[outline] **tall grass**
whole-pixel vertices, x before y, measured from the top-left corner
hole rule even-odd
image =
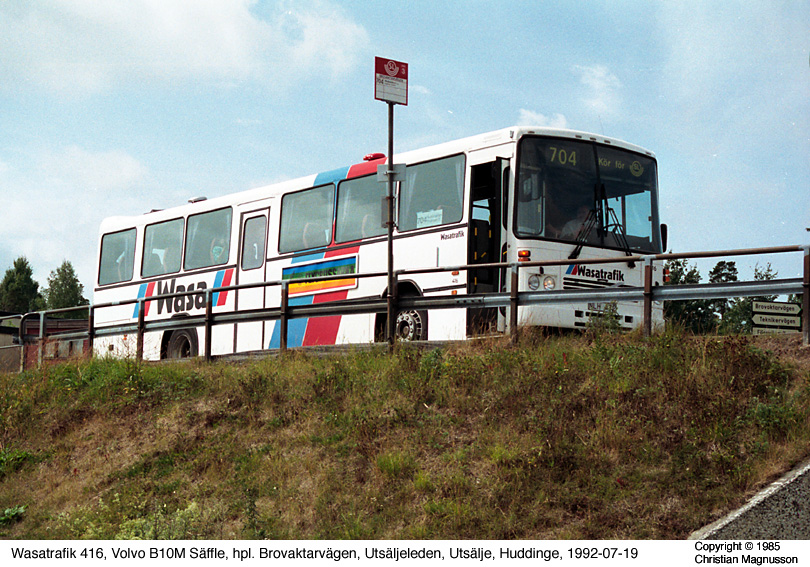
[[[697,338],[672,330],[651,339],[596,331],[583,336],[548,337],[527,332],[515,346],[501,340],[477,341],[428,351],[401,345],[393,356],[376,349],[327,358],[298,353],[246,363],[147,365],[128,360],[98,359],[0,378],[0,507],[25,506],[15,522],[0,526],[0,536],[33,538],[480,538],[681,538],[744,500],[753,490],[806,455],[809,413],[807,368],[782,361],[748,337]]]

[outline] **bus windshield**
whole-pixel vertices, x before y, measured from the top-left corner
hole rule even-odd
[[[564,241],[580,246],[586,245],[620,249],[629,252],[660,252],[658,225],[656,163],[653,158],[627,150],[578,140],[524,137],[519,150],[514,230],[518,237]]]

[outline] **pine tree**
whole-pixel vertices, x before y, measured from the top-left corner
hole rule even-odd
[[[719,261],[709,273],[709,283],[717,283],[738,282],[738,270],[734,261]],[[722,320],[726,315],[732,304],[731,300],[727,299],[716,299],[711,302],[714,310]]]
[[[769,295],[767,296],[761,296],[741,298],[732,303],[724,318],[720,331],[726,333],[751,334],[753,327],[753,301],[773,301],[779,296],[775,295]],[[760,267],[758,263],[754,268],[754,280],[761,281],[775,280],[778,274],[768,262],[765,267]]]
[[[667,320],[681,325],[685,328],[695,333],[704,333],[713,331],[716,327],[717,322],[714,313],[712,300],[685,300],[683,301],[665,301],[664,306],[664,313]],[[689,265],[686,259],[668,261],[664,267],[669,271],[669,285],[694,284],[700,283],[701,277],[697,267]]]
[[[16,313],[25,313],[39,310],[44,308],[44,301],[39,292],[39,284],[33,280],[33,271],[26,257],[22,256],[14,261],[13,267],[8,269],[0,285],[0,310]]]
[[[59,309],[79,306],[88,304],[88,300],[83,297],[83,286],[79,281],[73,266],[69,261],[65,260],[57,269],[51,272],[48,278],[48,287],[44,293],[46,300],[46,305],[48,309]],[[76,312],[75,316],[84,316],[83,312]]]

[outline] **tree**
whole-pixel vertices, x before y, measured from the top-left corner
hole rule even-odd
[[[704,333],[713,331],[716,327],[716,318],[714,314],[713,302],[709,300],[684,300],[682,301],[665,301],[664,306],[664,313],[667,320],[683,325],[687,329],[695,333]],[[701,279],[698,267],[689,265],[686,259],[668,261],[665,265],[665,269],[669,271],[668,285],[698,284]]]
[[[775,295],[768,295],[766,296],[761,296],[741,298],[733,302],[726,314],[723,320],[720,330],[724,333],[751,334],[753,327],[753,301],[773,301],[779,296]],[[764,281],[776,279],[778,273],[772,269],[770,263],[767,263],[765,267],[760,267],[758,263],[754,268],[754,280],[760,281]]]
[[[24,313],[43,309],[45,305],[42,297],[39,292],[39,284],[33,280],[33,272],[30,264],[25,257],[21,256],[13,262],[13,267],[8,269],[0,285],[0,310],[16,313]]]
[[[738,282],[738,272],[735,261],[719,261],[709,273],[709,283],[717,283]],[[711,302],[713,310],[718,314],[721,320],[725,318],[727,312],[733,303],[728,299],[716,299]]]
[[[73,266],[69,261],[65,260],[57,269],[51,272],[48,278],[48,287],[44,292],[47,309],[57,309],[73,307],[85,305],[89,303],[87,299],[83,297],[83,286],[79,281]],[[80,317],[84,316],[84,312],[78,311],[72,316]]]

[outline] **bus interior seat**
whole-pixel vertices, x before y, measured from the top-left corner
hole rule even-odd
[[[164,273],[163,265],[159,255],[153,251],[146,256],[143,268],[143,275],[148,277]]]
[[[305,248],[314,248],[328,245],[327,231],[321,224],[314,222],[309,222],[305,225],[302,237],[303,244]]]

